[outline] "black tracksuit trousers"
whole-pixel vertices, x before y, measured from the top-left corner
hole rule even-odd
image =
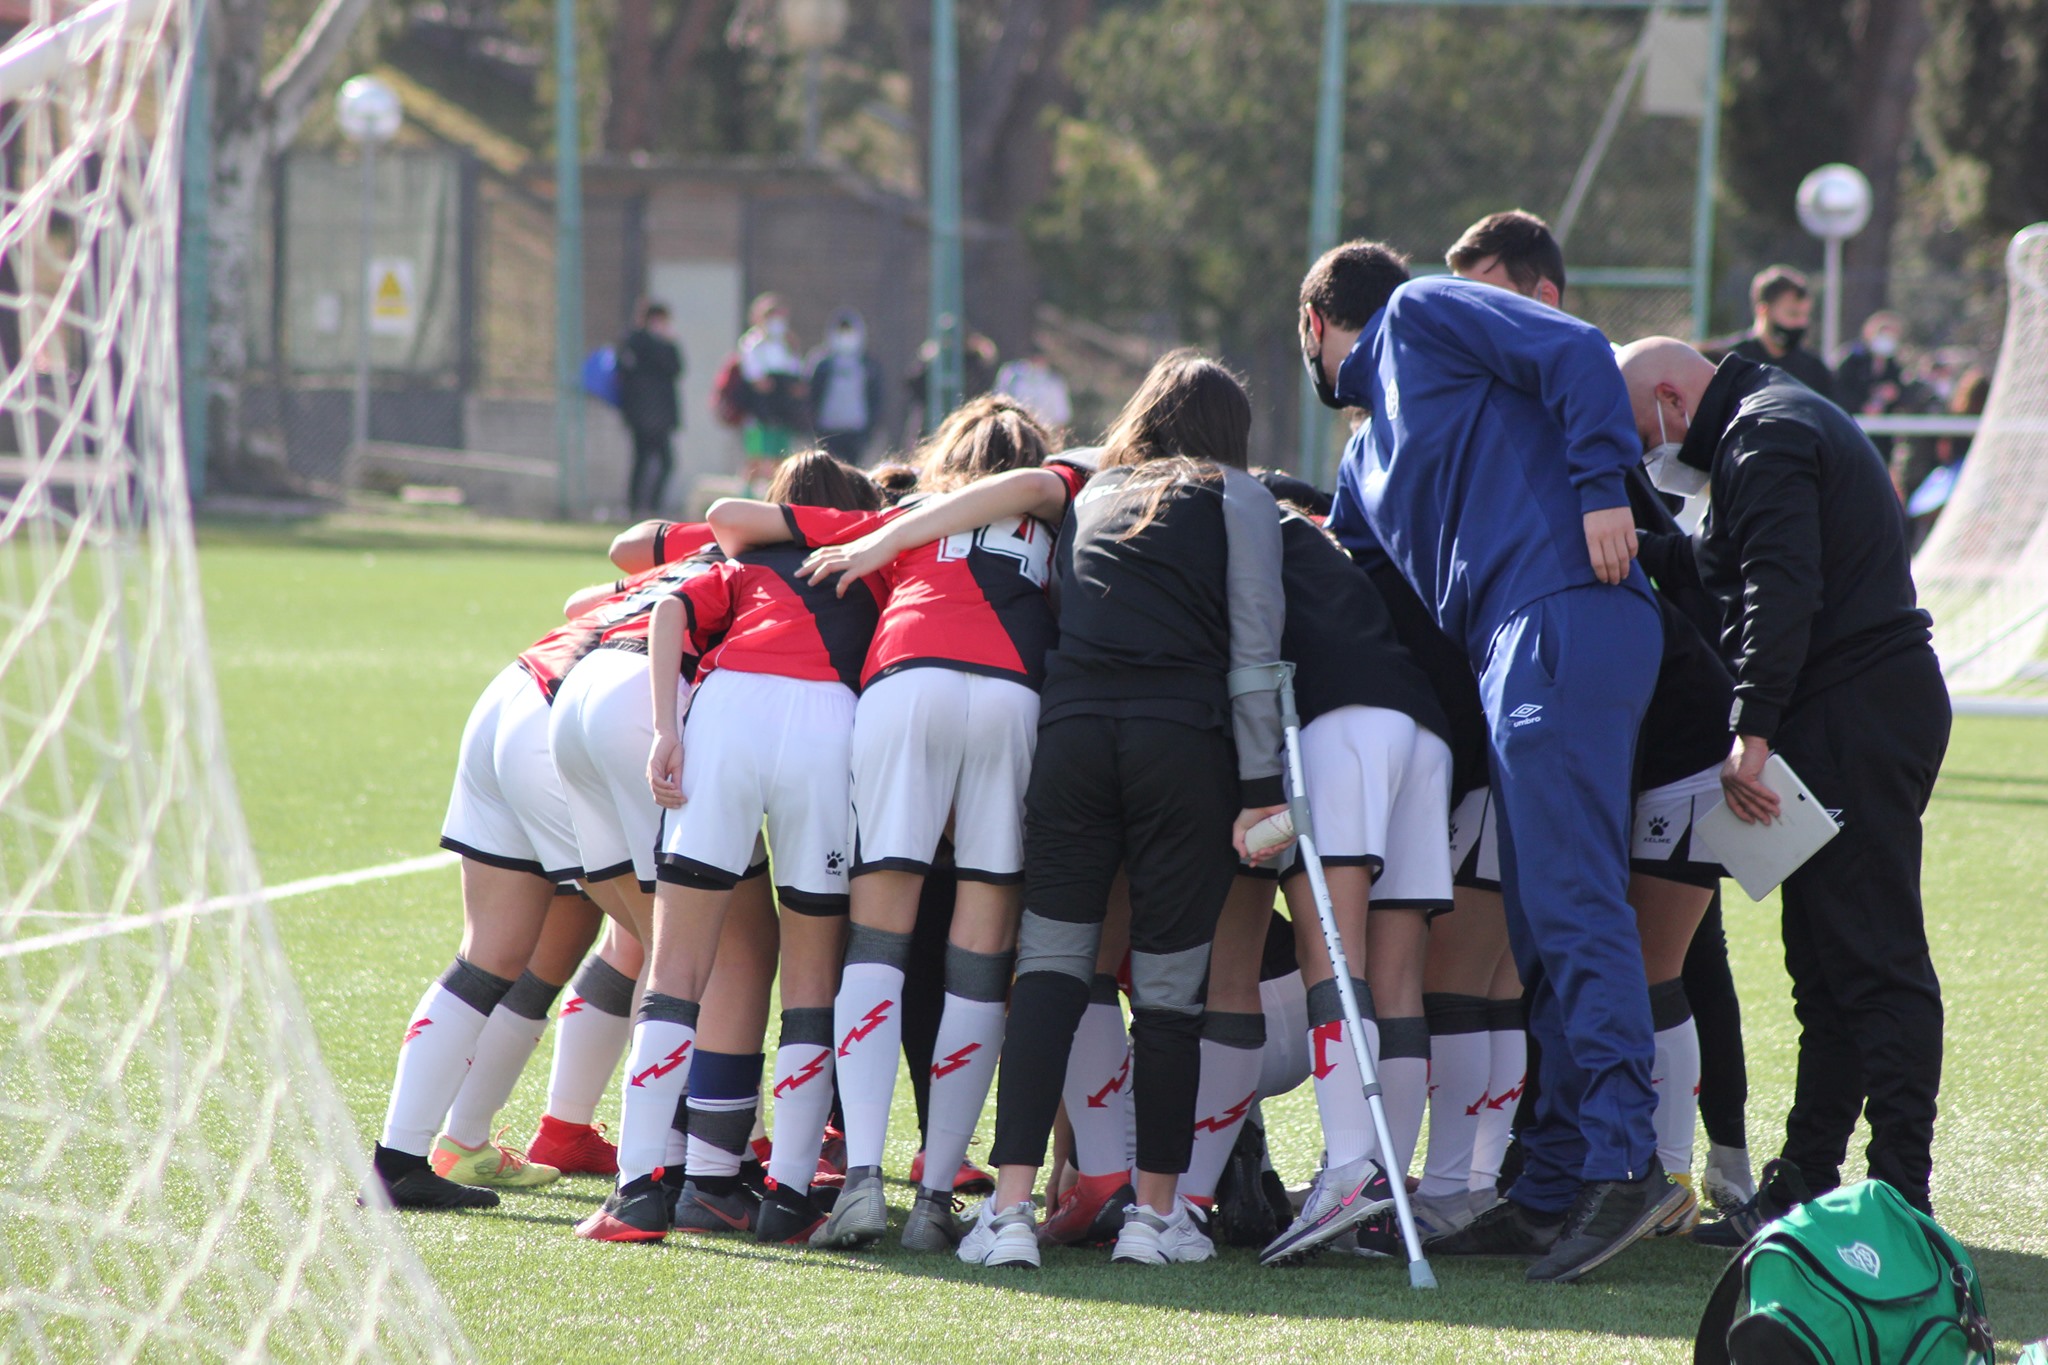
[[[1234,746],[1226,733],[1143,716],[1073,715],[1041,727],[1026,799],[1024,914],[998,1084],[996,1126],[990,1157],[998,1165],[1042,1165],[1061,1094],[1073,1037],[1088,1002],[1100,932],[1118,868],[1127,871],[1132,914],[1132,1073],[1138,1169],[1160,1174],[1186,1171],[1193,1137],[1209,947],[1238,864],[1230,833],[1238,810]]]
[[[1949,698],[1933,650],[1922,643],[1798,703],[1783,719],[1773,746],[1827,809],[1839,811],[1843,830],[1788,879],[1783,889],[1783,939],[1801,1037],[1795,1093],[1783,1151],[1816,1194],[1835,1187],[1859,1112],[1870,1120],[1869,1175],[1888,1182],[1919,1209],[1928,1210],[1932,1138],[1942,1059],[1943,1006],[1925,932],[1920,889],[1923,815],[1950,737]]]

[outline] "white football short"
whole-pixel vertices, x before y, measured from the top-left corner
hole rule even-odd
[[[1301,732],[1302,761],[1317,850],[1325,866],[1365,866],[1374,871],[1371,905],[1376,909],[1420,909],[1437,914],[1452,907],[1452,865],[1444,836],[1452,758],[1447,744],[1404,713],[1389,708],[1343,706],[1311,721]]]
[[[470,713],[461,739],[457,772],[440,842],[443,847],[488,865],[544,876],[560,885],[581,877],[581,865],[568,805],[549,749],[549,706],[535,679],[516,662],[506,667],[484,691]]]
[[[1724,872],[1715,854],[1694,832],[1695,822],[1724,800],[1719,764],[1674,782],[1639,793],[1635,803],[1630,846],[1631,870],[1701,888],[1717,888]]]
[[[786,909],[809,914],[846,913],[851,858],[850,753],[856,696],[843,684],[721,668],[696,687],[683,732],[682,808],[663,812],[657,876],[660,880],[713,889],[729,888],[748,875],[765,818],[778,898]]]
[[[644,890],[653,891],[661,812],[648,785],[647,768],[653,737],[648,656],[629,650],[600,648],[580,660],[564,679],[552,709],[550,743],[568,804],[581,860],[590,881],[603,881],[632,872]]]
[[[881,678],[862,693],[855,712],[852,751],[852,795],[856,833],[854,875],[884,869],[928,873],[950,813],[954,818],[953,840],[956,877],[1002,885],[1022,882],[1022,807],[1036,741],[1039,696],[1029,687],[1013,680],[941,667],[915,667]]]
[[[1467,793],[1452,812],[1449,827],[1449,846],[1456,887],[1498,892],[1502,889],[1496,814],[1489,787],[1481,787]]]

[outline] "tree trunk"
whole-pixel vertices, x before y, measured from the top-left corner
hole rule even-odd
[[[605,128],[605,147],[614,153],[647,150],[654,60],[652,0],[619,0],[610,56],[609,102]]]
[[[1899,174],[1902,148],[1908,135],[1916,90],[1916,66],[1931,34],[1920,0],[1871,0],[1863,14],[1862,31],[1855,35],[1851,161],[1867,176],[1872,188],[1872,214],[1866,229],[1846,245],[1842,305],[1844,337],[1852,337],[1867,316],[1885,305],[1892,231],[1899,207]]]
[[[209,449],[230,460],[240,456],[244,437],[240,393],[248,368],[246,313],[257,234],[267,227],[256,220],[261,177],[270,155],[290,143],[332,63],[340,56],[370,0],[323,0],[280,62],[266,74],[262,64],[269,0],[216,0],[209,21],[213,91],[213,179],[209,195]]]

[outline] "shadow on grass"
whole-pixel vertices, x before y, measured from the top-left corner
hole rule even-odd
[[[586,557],[594,551],[602,554],[619,527],[423,515],[344,513],[301,518],[204,517],[197,526],[201,549],[233,546],[324,549],[349,552],[488,553],[556,553]]]

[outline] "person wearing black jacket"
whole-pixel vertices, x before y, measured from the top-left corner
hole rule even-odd
[[[668,306],[649,300],[641,305],[636,326],[617,347],[619,391],[618,406],[634,447],[628,487],[629,515],[651,515],[658,511],[662,492],[673,467],[672,435],[681,427],[682,417],[678,386],[685,368]]]
[[[1721,650],[1735,674],[1734,743],[1722,779],[1730,810],[1750,823],[1775,816],[1779,800],[1760,780],[1766,759],[1779,752],[1841,825],[1841,832],[1786,881],[1783,890],[1785,958],[1802,1032],[1796,1087],[1783,1153],[1812,1193],[1834,1188],[1859,1113],[1870,1120],[1869,1172],[1928,1210],[1932,1134],[1941,1067],[1943,1011],[1920,900],[1921,820],[1946,748],[1952,714],[1930,638],[1930,617],[1916,605],[1901,514],[1882,461],[1850,417],[1786,375],[1733,355],[1716,367],[1678,340],[1651,338],[1626,348],[1620,357],[1650,469],[1666,491],[1710,491],[1710,511],[1695,538],[1645,537],[1642,557],[1658,582],[1695,578],[1721,604]],[[1793,1181],[1767,1181],[1746,1217],[1769,1217],[1799,1196]]]

